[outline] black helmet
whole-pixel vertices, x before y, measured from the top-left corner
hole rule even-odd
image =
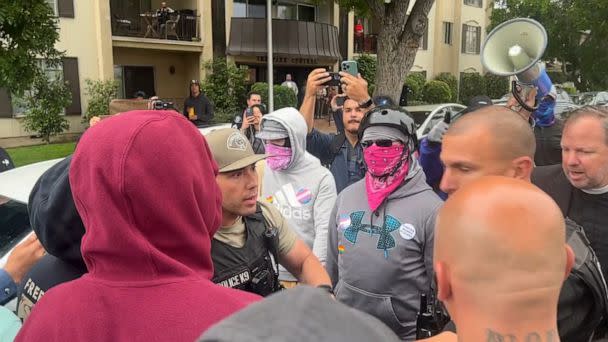
[[[364,117],[359,127],[358,136],[359,142],[362,139],[364,131],[368,128],[374,126],[384,126],[394,128],[403,133],[406,137],[410,137],[413,144],[413,150],[417,149],[418,145],[416,134],[416,128],[414,120],[410,117],[408,112],[402,108],[394,106],[380,106],[369,111]]]

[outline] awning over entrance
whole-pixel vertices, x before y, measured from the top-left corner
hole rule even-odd
[[[341,59],[338,42],[338,30],[335,26],[321,23],[290,20],[273,19],[273,50],[275,58],[304,59],[319,59],[337,61]],[[231,18],[230,39],[227,54],[235,56],[258,56],[262,57],[267,55],[266,32],[266,19],[250,18]]]

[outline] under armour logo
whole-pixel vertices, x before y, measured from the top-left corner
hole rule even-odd
[[[358,233],[361,231],[368,233],[371,235],[378,235],[377,249],[384,251],[385,258],[388,258],[388,250],[394,248],[396,245],[396,241],[391,235],[392,232],[398,230],[401,224],[397,219],[389,215],[386,216],[382,227],[368,224],[361,224],[365,213],[364,211],[359,211],[350,214],[351,225],[345,229],[344,234],[345,239],[354,244],[357,242]]]
[[[10,164],[10,163],[8,159],[4,159],[3,161],[2,159],[2,164],[4,164],[7,168]]]

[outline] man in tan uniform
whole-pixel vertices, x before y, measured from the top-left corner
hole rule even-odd
[[[303,284],[321,287],[331,291],[331,282],[327,273],[319,261],[309,248],[288,225],[287,221],[273,205],[258,201],[258,177],[255,166],[256,162],[265,158],[264,154],[255,154],[247,138],[236,129],[228,128],[215,131],[206,136],[209,145],[219,168],[219,173],[216,179],[222,193],[222,206],[223,212],[222,225],[212,240],[212,256],[214,264],[214,282],[226,286],[256,293],[265,296],[277,291],[282,287],[278,284],[277,262],[286,268]]]

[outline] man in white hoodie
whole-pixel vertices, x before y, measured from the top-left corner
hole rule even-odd
[[[263,117],[258,137],[264,141],[267,155],[266,166],[263,177],[263,186],[261,194],[261,200],[275,205],[306,244],[310,247],[321,263],[325,264],[327,249],[327,241],[329,217],[335,202],[337,194],[334,180],[330,171],[323,167],[318,159],[306,152],[306,145],[307,125],[301,114],[295,108],[283,108]],[[281,267],[279,278],[286,287],[294,286],[295,278],[288,272]]]

